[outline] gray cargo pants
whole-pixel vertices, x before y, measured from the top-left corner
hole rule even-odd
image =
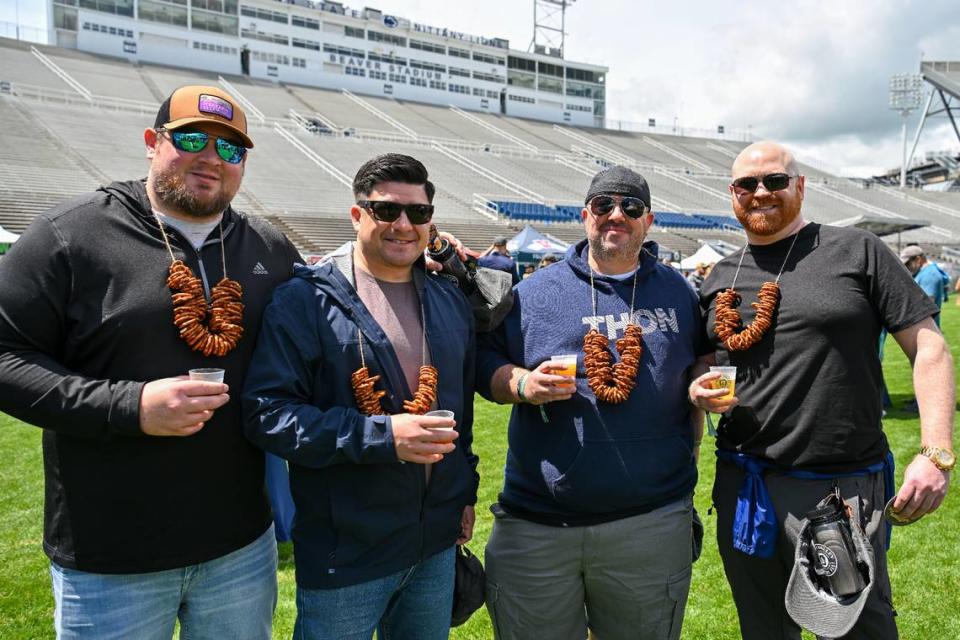
[[[593,526],[567,527],[544,526],[505,514],[497,516],[485,553],[487,580],[487,604],[497,640],[584,640],[588,626],[599,640],[641,639],[646,640],[674,640],[679,638],[691,577],[692,553],[692,496],[645,514]]]

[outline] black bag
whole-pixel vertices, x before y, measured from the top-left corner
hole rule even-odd
[[[485,575],[483,567],[479,559],[475,556],[464,545],[457,545],[455,561],[455,578],[451,624],[452,627],[460,626],[466,622],[474,612],[484,604],[485,598]]]

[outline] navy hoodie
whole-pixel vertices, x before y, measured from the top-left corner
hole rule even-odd
[[[615,356],[614,341],[622,336],[628,320],[634,277],[619,280],[595,274],[596,314],[593,309],[586,239],[567,251],[566,260],[538,271],[515,287],[515,301],[512,311],[497,330],[478,336],[478,391],[489,399],[491,375],[501,366],[512,363],[531,370],[554,355],[578,353],[577,392],[570,400],[542,404],[548,421],[543,420],[539,407],[525,403],[514,405],[510,421],[504,486],[499,504],[510,514],[540,523],[559,526],[596,524],[651,511],[688,495],[696,483],[691,416],[687,400],[688,370],[704,347],[696,296],[679,272],[656,261],[657,247],[652,241],[644,244],[636,279],[634,322],[643,329],[643,349],[637,382],[627,401],[621,404],[599,403],[586,381],[583,360],[583,335],[592,327],[608,335]]]

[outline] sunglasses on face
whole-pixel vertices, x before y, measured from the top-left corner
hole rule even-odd
[[[181,151],[189,153],[198,153],[205,149],[211,137],[208,133],[200,132],[167,131],[175,148]],[[215,142],[216,152],[221,159],[230,164],[239,164],[243,159],[247,151],[245,147],[222,138],[216,137]]]
[[[636,219],[642,216],[648,211],[645,202],[638,198],[627,196],[614,196],[598,195],[591,199],[588,204],[589,211],[596,217],[599,217],[611,214],[618,205],[623,214],[631,218]]]
[[[761,183],[768,192],[773,192],[785,189],[789,186],[790,180],[797,176],[791,176],[785,173],[779,172],[765,175],[761,177],[757,177],[751,176],[738,178],[732,182],[732,186],[739,191],[749,193],[754,193]]]
[[[389,201],[378,201],[362,200],[357,202],[359,206],[369,211],[375,220],[387,223],[392,223],[398,220],[405,210],[409,222],[414,225],[426,224],[431,221],[434,211],[434,204],[412,204]]]

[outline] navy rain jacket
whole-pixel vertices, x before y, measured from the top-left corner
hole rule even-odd
[[[343,245],[326,261],[312,267],[297,266],[293,279],[278,287],[264,314],[262,328],[246,381],[243,398],[246,435],[258,446],[289,461],[291,490],[296,507],[293,535],[298,586],[310,589],[328,589],[362,583],[403,570],[453,545],[459,535],[462,510],[476,502],[478,458],[471,452],[472,436],[475,349],[473,317],[467,301],[454,284],[437,275],[425,275],[421,261],[414,266],[414,278],[424,306],[427,340],[432,364],[439,370],[438,407],[454,411],[459,433],[455,451],[434,465],[429,485],[422,464],[401,464],[396,455],[389,416],[364,416],[357,411],[350,382],[351,374],[361,367],[357,328],[362,331],[365,362],[372,375],[381,375],[376,388],[388,391],[382,403],[389,414],[403,413],[402,402],[412,397],[397,357],[385,334],[357,295],[353,281],[352,244]]]

